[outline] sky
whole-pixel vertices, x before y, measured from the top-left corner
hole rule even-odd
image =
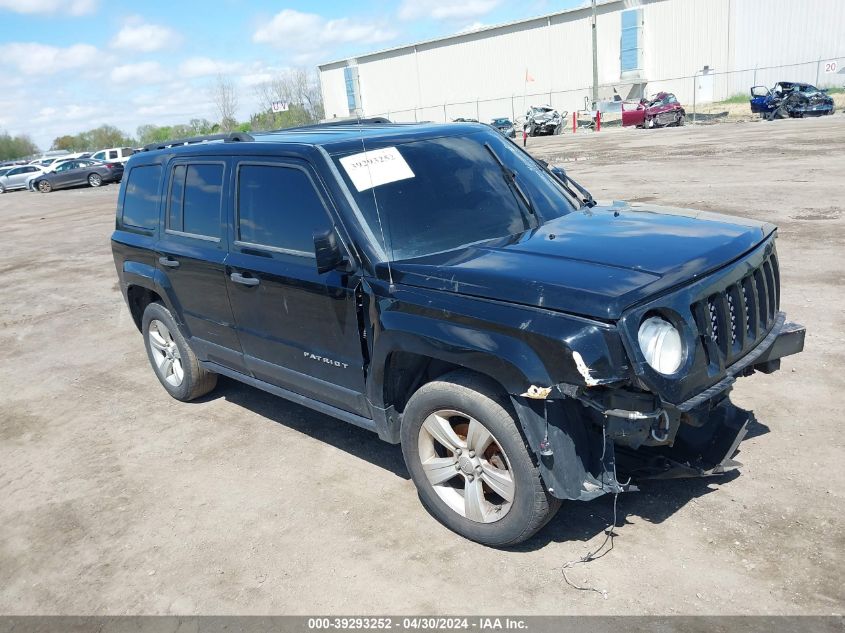
[[[108,123],[134,136],[138,125],[186,123],[190,118],[216,119],[210,87],[220,73],[235,83],[239,98],[238,118],[245,121],[256,108],[255,86],[290,68],[316,68],[316,64],[582,5],[584,0],[524,0],[518,3],[501,0],[461,0],[452,3],[435,0],[386,0],[274,2],[269,0],[144,0],[0,0],[0,131],[28,135],[45,151],[58,135],[73,134]]]

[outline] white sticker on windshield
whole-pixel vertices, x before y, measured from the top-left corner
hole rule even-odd
[[[356,154],[341,158],[340,162],[352,181],[358,192],[389,183],[415,177],[415,175],[396,147],[390,147]]]

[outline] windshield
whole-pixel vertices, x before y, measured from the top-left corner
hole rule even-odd
[[[458,248],[470,244],[521,233],[572,211],[580,205],[563,190],[559,183],[513,143],[491,130],[463,136],[448,136],[404,143],[368,152],[369,168],[367,183],[362,189],[352,163],[364,157],[360,153],[347,153],[333,157],[362,214],[364,223],[391,260],[408,259]],[[392,164],[385,168],[386,155]]]
[[[505,118],[499,118],[493,120],[493,124],[495,125],[499,125],[503,126],[508,125],[512,125],[509,119]]]

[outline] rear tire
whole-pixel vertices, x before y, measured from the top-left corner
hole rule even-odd
[[[217,374],[203,368],[182,334],[168,309],[161,303],[154,302],[147,305],[142,318],[142,332],[149,360],[158,379],[170,395],[179,401],[189,401],[204,395],[213,390],[217,382]]]
[[[460,369],[424,385],[412,396],[405,409],[401,431],[401,442],[406,465],[417,488],[420,500],[432,516],[448,528],[466,538],[493,547],[511,546],[528,539],[546,524],[560,508],[560,501],[549,494],[541,479],[539,470],[521,433],[507,397],[488,378]]]
[[[47,180],[43,180],[38,182],[38,190],[42,193],[50,193],[52,190],[52,185]]]

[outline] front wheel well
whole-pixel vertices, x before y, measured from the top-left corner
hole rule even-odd
[[[419,388],[445,375],[458,370],[469,373],[476,374],[488,382],[490,387],[506,396],[509,392],[502,383],[495,377],[468,367],[422,354],[412,352],[396,351],[389,355],[385,369],[383,390],[384,404],[385,408],[392,408],[401,415],[410,399]]]
[[[156,292],[142,286],[134,285],[128,287],[127,292],[127,299],[130,312],[138,330],[142,331],[142,319],[144,311],[149,304],[155,302],[162,302],[161,297]]]
[[[417,353],[397,351],[391,353],[387,360],[384,376],[383,394],[385,407],[392,407],[399,413],[403,412],[407,403],[412,395],[423,385],[447,373],[462,368],[459,365]]]

